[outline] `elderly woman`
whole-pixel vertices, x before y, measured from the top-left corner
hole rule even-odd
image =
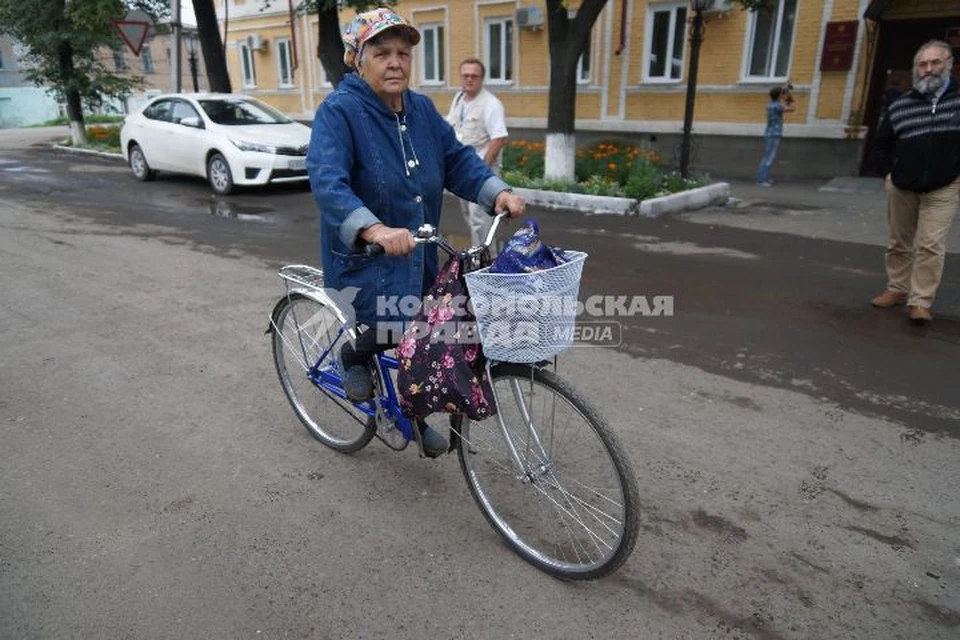
[[[412,48],[421,40],[418,31],[389,9],[381,8],[357,15],[344,41],[355,49],[354,62],[356,73],[347,74],[335,92],[326,98],[316,114],[307,159],[312,192],[321,214],[321,254],[326,286],[334,289],[357,288],[354,306],[357,322],[372,326],[361,333],[354,344],[345,345],[340,354],[346,394],[354,403],[370,399],[374,391],[367,364],[373,353],[394,346],[378,342],[374,324],[405,319],[389,314],[390,302],[410,295],[420,298],[435,278],[439,267],[436,245],[415,245],[412,232],[425,223],[439,226],[444,188],[491,211],[505,211],[516,217],[524,212],[524,203],[470,148],[459,144],[452,129],[427,97],[409,90]],[[447,449],[444,437],[421,422],[420,427],[426,455],[438,455]],[[365,244],[381,244],[385,253],[371,257],[362,252]]]

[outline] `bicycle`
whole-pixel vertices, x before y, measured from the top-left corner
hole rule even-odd
[[[633,550],[639,530],[639,497],[635,478],[619,440],[598,411],[570,383],[549,369],[555,360],[527,363],[487,361],[486,370],[498,411],[495,416],[476,423],[460,416],[450,416],[450,451],[455,449],[472,497],[492,527],[515,552],[532,565],[553,576],[570,580],[595,579],[609,574],[625,562]],[[306,265],[288,265],[278,271],[287,291],[271,312],[270,328],[275,365],[285,394],[301,422],[315,439],[338,452],[353,453],[365,447],[375,436],[397,451],[414,441],[424,456],[419,430],[401,411],[392,373],[398,369],[398,359],[381,352],[370,363],[376,391],[373,400],[357,404],[349,402],[341,385],[338,351],[343,340],[355,338],[357,332],[324,284],[322,271]],[[417,243],[434,242],[452,257],[459,255],[473,268],[479,267],[481,252],[492,240],[500,220],[499,215],[484,244],[458,253],[427,224],[414,235]],[[350,420],[335,420],[334,406],[344,411]]]

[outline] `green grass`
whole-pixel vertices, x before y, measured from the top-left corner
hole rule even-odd
[[[84,121],[86,125],[93,124],[97,124],[120,123],[124,119],[124,115],[98,115],[97,114],[84,116]],[[35,127],[43,127],[65,125],[69,123],[68,117],[62,117],[55,119],[46,121],[42,123],[30,126]]]
[[[116,153],[121,153],[120,140],[120,127],[115,123],[109,124],[94,124],[86,126],[87,140],[87,144],[77,147],[92,150]],[[73,146],[69,139],[63,143],[67,146]]]

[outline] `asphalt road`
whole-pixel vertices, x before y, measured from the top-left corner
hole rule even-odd
[[[645,220],[532,210],[550,242],[589,252],[581,296],[673,296],[673,316],[619,317],[621,346],[570,349],[560,365],[600,405],[624,442],[640,481],[645,512],[638,550],[617,574],[598,583],[570,585],[543,576],[505,549],[472,503],[453,456],[430,462],[374,444],[354,456],[337,455],[311,440],[290,411],[276,380],[264,331],[268,311],[282,290],[274,270],[283,263],[317,262],[318,224],[309,192],[295,184],[215,199],[200,179],[168,177],[140,185],[116,162],[34,148],[3,149],[0,162],[0,638],[423,638],[953,638],[960,627],[959,403],[954,389],[960,348],[960,259],[950,256],[933,327],[917,331],[897,312],[878,312],[865,304],[883,282],[877,246],[723,221],[729,210]],[[446,232],[462,242],[463,224],[448,214]]]

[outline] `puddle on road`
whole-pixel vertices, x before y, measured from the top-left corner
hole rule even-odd
[[[220,217],[260,222],[269,222],[274,220],[274,210],[268,207],[261,206],[240,204],[221,199],[215,198],[207,203],[209,215]]]

